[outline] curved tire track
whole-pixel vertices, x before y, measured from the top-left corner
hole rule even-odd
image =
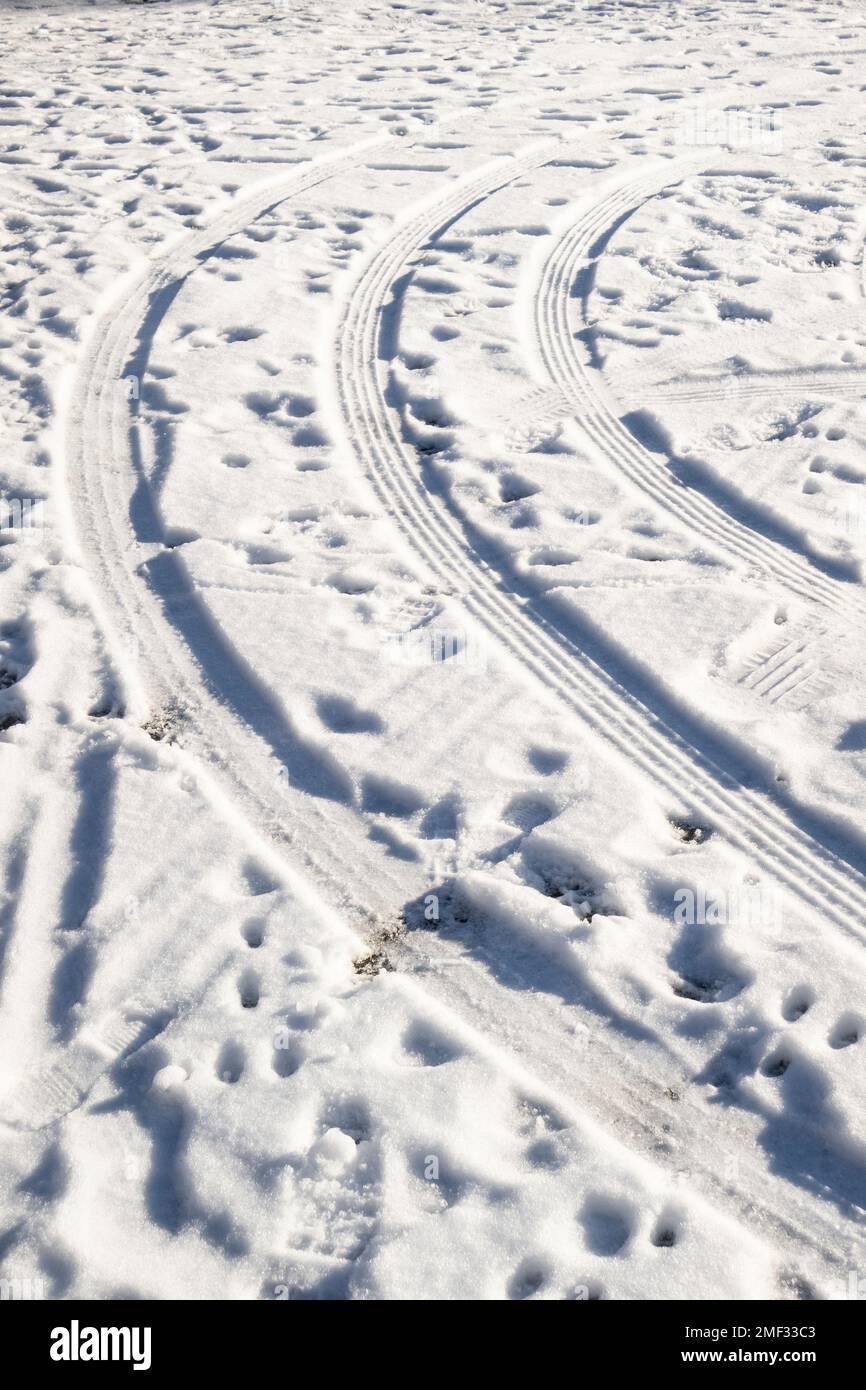
[[[327,887],[330,900],[357,920],[390,911],[401,890],[383,861],[369,881],[364,913],[347,887],[347,847],[357,842],[353,810],[330,801],[325,811],[317,798],[306,797],[302,818],[280,779],[281,764],[264,740],[228,712],[207,672],[172,625],[142,568],[166,547],[137,541],[129,519],[132,496],[148,481],[133,455],[130,439],[131,417],[122,379],[146,324],[152,333],[162,316],[153,306],[166,305],[209,250],[278,204],[356,167],[361,153],[381,141],[364,141],[348,155],[322,161],[297,174],[267,183],[245,195],[205,229],[169,248],[117,296],[115,303],[102,313],[89,338],[67,417],[67,462],[75,530],[96,590],[93,606],[120,681],[124,708],[140,721],[163,702],[179,704],[183,718],[183,749],[193,752],[216,777],[232,801],[239,802],[254,825],[265,830],[271,849],[289,842],[302,870]]]
[[[866,937],[866,882],[858,871],[795,824],[768,796],[751,791],[663,721],[651,708],[622,686],[571,638],[538,612],[530,617],[507,581],[476,552],[453,505],[431,495],[387,405],[379,368],[379,328],[383,311],[413,255],[478,202],[502,186],[502,176],[492,172],[409,218],[371,258],[356,280],[337,324],[335,374],[348,442],[362,461],[381,502],[416,550],[421,544],[425,566],[457,593],[467,613],[527,672],[564,704],[584,726],[681,804],[685,800],[710,818],[723,837],[747,855],[784,891],[828,917],[862,941]],[[629,207],[634,185],[607,198],[592,224],[607,226],[611,206]]]
[[[100,317],[88,344],[68,422],[68,465],[75,485],[74,508],[78,533],[103,602],[118,666],[134,706],[148,711],[154,691],[183,699],[189,745],[248,816],[274,857],[294,871],[296,858],[340,910],[358,910],[358,890],[345,882],[353,867],[362,884],[360,915],[370,917],[371,904],[382,903],[385,911],[406,899],[401,885],[384,875],[378,858],[374,870],[358,850],[358,827],[349,812],[334,826],[335,807],[329,807],[327,818],[305,797],[303,820],[290,811],[276,790],[274,758],[223,709],[206,673],[174,632],[138,569],[149,548],[137,544],[126,520],[137,475],[130,450],[128,405],[116,385],[129,360],[155,296],[189,275],[211,245],[241,229],[268,208],[356,164],[356,154],[322,169],[312,170],[248,196],[209,227],[168,252]],[[737,1219],[760,1209],[780,1246],[796,1255],[806,1244],[826,1270],[832,1265],[834,1222],[822,1205],[795,1191],[793,1218],[790,1192],[767,1193],[763,1169],[756,1163],[737,1184],[723,1186],[707,1164],[692,1177]],[[521,1011],[531,1028],[502,1028],[499,988],[476,966],[469,990],[447,970],[429,983],[434,992],[462,1018],[481,1012],[501,1051],[515,1053],[548,1080],[542,1088],[569,1097],[574,1089],[566,1066],[551,1070],[543,1049],[526,1049],[526,1035],[562,1034],[558,1020],[550,1020],[543,1000],[534,994],[521,1000]],[[606,1060],[582,1083],[577,1102],[620,1133],[645,1135],[639,1146],[657,1163],[655,1119],[647,1119],[647,1085],[656,1096],[663,1089],[635,1064],[628,1049],[606,1031],[594,1044],[596,1061]],[[521,165],[513,161],[447,197],[446,216],[543,160],[534,155]],[[83,1087],[79,1075],[59,1075],[48,1099],[58,1114],[80,1103],[95,1079],[89,1070]],[[119,640],[126,631],[143,640],[144,683],[133,677]],[[420,215],[422,241],[429,222],[442,220],[441,201]],[[706,1117],[694,1111],[687,1125],[697,1146]],[[418,219],[398,232],[401,255],[416,234]],[[410,945],[406,949],[422,969],[430,966],[425,954]],[[659,1126],[663,1123],[662,1110],[655,1106]],[[675,1068],[676,1056],[663,1048]],[[278,823],[290,821],[290,833]]]
[[[748,566],[760,576],[770,578],[795,597],[833,610],[837,615],[862,621],[866,616],[866,600],[849,585],[831,578],[788,549],[750,529],[698,491],[683,484],[634,438],[605,396],[598,373],[585,364],[569,320],[568,309],[578,270],[595,261],[614,230],[645,202],[696,170],[691,166],[621,183],[592,205],[557,241],[544,264],[536,298],[536,335],[539,355],[552,382],[572,403],[573,412],[590,441],[628,481],[666,513],[673,524],[690,524],[698,535],[727,556]]]

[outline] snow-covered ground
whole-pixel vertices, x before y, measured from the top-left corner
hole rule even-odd
[[[866,706],[866,273],[865,12],[856,0],[567,2],[536,0],[176,0],[155,4],[6,2],[0,29],[2,256],[0,527],[0,1279],[44,1298],[781,1299],[866,1297]]]

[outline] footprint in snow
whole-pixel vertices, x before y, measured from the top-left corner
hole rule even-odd
[[[634,1214],[627,1202],[622,1199],[597,1194],[588,1197],[581,1211],[579,1219],[583,1228],[586,1245],[592,1253],[605,1257],[617,1256],[624,1250],[633,1235],[634,1225]]]
[[[837,1050],[852,1046],[860,1041],[866,1031],[866,1021],[860,1016],[853,1013],[847,1013],[838,1020],[828,1040],[831,1047]]]
[[[362,1102],[340,1097],[322,1110],[318,1134],[305,1154],[286,1169],[287,1188],[285,1208],[289,1226],[282,1284],[286,1292],[276,1296],[292,1299],[347,1298],[362,1255],[374,1238],[378,1225],[381,1202],[382,1159],[370,1116]]]

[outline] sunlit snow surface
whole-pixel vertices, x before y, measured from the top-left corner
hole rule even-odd
[[[345,3],[104,3],[6,4],[0,29],[0,191],[3,241],[0,340],[0,1277],[26,1298],[582,1299],[859,1297],[866,1258],[866,962],[866,593],[866,314],[863,95],[866,17],[853,3]]]

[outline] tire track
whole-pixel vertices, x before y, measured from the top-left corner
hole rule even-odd
[[[127,522],[131,494],[139,481],[131,451],[129,409],[122,392],[115,389],[156,300],[192,272],[210,246],[237,231],[273,205],[357,164],[355,153],[323,170],[310,171],[245,199],[244,204],[229,210],[213,227],[166,254],[100,318],[88,343],[75,398],[68,412],[69,470],[75,485],[74,510],[77,526],[102,601],[95,605],[116,636],[108,637],[133,707],[149,710],[155,694],[181,698],[186,710],[185,743],[209,771],[224,812],[237,800],[273,863],[294,874],[298,865],[340,910],[363,922],[406,901],[406,884],[383,871],[383,861],[358,843],[357,816],[330,805],[326,815],[306,796],[300,810],[280,799],[272,755],[226,711],[207,674],[173,630],[140,569],[158,547],[138,544]],[[618,1133],[646,1133],[642,1147],[655,1159],[656,1129],[646,1117],[648,1086],[656,1095],[660,1088],[634,1062],[626,1047],[604,1036],[595,1043],[596,1070],[583,1080],[576,1100]],[[806,1244],[825,1269],[832,1263],[832,1221],[824,1208],[795,1190],[796,1222],[790,1216],[791,1193],[767,1196],[764,1171],[756,1164],[737,1191],[719,1192],[716,1199],[741,1221],[745,1212],[762,1211],[781,1246],[796,1254]],[[528,1049],[523,1029],[503,1024],[502,995],[512,1004],[514,996],[476,967],[470,990],[455,985],[453,971],[443,970],[429,988],[462,1018],[481,1012],[502,1055],[518,1054],[549,1077],[550,1062],[541,1049]],[[497,169],[448,193],[446,216],[544,160],[536,154],[523,162],[502,160]],[[521,1012],[538,1036],[563,1037],[562,1027],[538,996],[522,1000]],[[77,1074],[62,1074],[59,1100],[52,1092],[50,1101],[62,1110],[81,1103],[95,1078],[90,1070],[83,1089]],[[141,640],[144,680],[133,676],[121,645],[124,632]],[[403,950],[416,969],[430,972],[430,953],[408,941]],[[560,1094],[574,1095],[573,1079],[561,1067],[552,1080]],[[421,214],[422,229],[442,218],[441,199]],[[417,220],[397,233],[400,249],[414,241]],[[718,1177],[704,1164],[697,1181],[715,1191]],[[664,1066],[677,1066],[676,1054],[659,1039]],[[705,1120],[696,1115],[689,1128],[697,1147]]]
[[[536,333],[538,352],[550,379],[573,403],[573,411],[587,437],[628,481],[666,513],[672,524],[690,524],[698,535],[731,559],[749,566],[763,580],[773,580],[796,598],[831,609],[842,619],[866,619],[866,600],[848,584],[835,580],[780,544],[755,532],[695,489],[684,485],[634,438],[608,400],[596,373],[584,362],[569,320],[568,308],[577,274],[597,261],[613,232],[649,199],[696,171],[696,166],[680,167],[674,175],[669,168],[651,176],[622,183],[588,209],[558,240],[544,264],[536,301]]]
[[[641,392],[641,399],[645,401],[736,401],[741,399],[766,397],[774,399],[781,395],[817,394],[842,399],[866,393],[866,374],[854,369],[828,369],[821,373],[809,372],[804,374],[776,372],[750,373],[741,378],[727,377],[723,386],[717,377],[693,377],[680,383],[660,383]]]
[[[748,855],[775,884],[862,941],[866,938],[866,883],[859,872],[791,820],[769,796],[755,792],[688,741],[606,671],[570,637],[537,610],[530,615],[526,604],[468,539],[457,507],[426,489],[417,457],[409,452],[387,404],[379,371],[379,333],[383,312],[419,251],[504,182],[494,172],[409,218],[372,257],[355,282],[336,325],[335,377],[348,443],[362,461],[381,502],[416,550],[423,549],[425,567],[454,589],[467,613],[531,676],[570,709],[584,727],[681,804],[685,799],[712,821],[724,839]],[[633,184],[611,196],[625,209],[632,204]],[[609,198],[592,224],[608,226]],[[828,586],[835,599],[838,586]]]
[[[224,810],[236,800],[254,825],[264,829],[269,846],[291,845],[293,860],[319,884],[327,884],[330,899],[358,925],[391,912],[406,888],[383,859],[370,879],[362,908],[346,887],[348,846],[357,840],[353,809],[331,801],[325,813],[318,798],[309,797],[300,816],[279,777],[283,766],[263,739],[232,716],[205,668],[178,634],[147,577],[148,564],[170,553],[159,543],[137,541],[129,520],[132,495],[148,483],[137,450],[132,450],[130,409],[121,381],[146,325],[151,333],[181,285],[211,249],[278,204],[356,168],[363,153],[381,141],[364,141],[349,154],[266,184],[242,198],[205,229],[168,248],[132,285],[123,286],[114,304],[101,315],[88,342],[67,416],[67,465],[75,530],[93,582],[93,607],[118,677],[124,710],[139,722],[161,704],[179,705],[183,719],[183,749],[194,754],[228,794],[217,793]]]

